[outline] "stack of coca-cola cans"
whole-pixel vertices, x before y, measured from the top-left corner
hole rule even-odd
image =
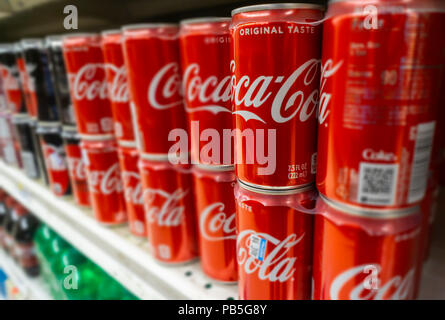
[[[22,166],[29,177],[37,179],[47,174],[50,187],[57,196],[73,194],[76,204],[92,208],[98,222],[111,227],[128,223],[131,234],[148,239],[152,256],[161,263],[182,264],[200,258],[201,268],[207,277],[222,283],[238,283],[240,299],[412,299],[418,296],[423,261],[427,260],[430,236],[439,187],[445,178],[444,98],[445,72],[444,3],[438,0],[416,1],[337,0],[324,6],[303,3],[258,5],[233,9],[231,18],[199,18],[183,20],[179,24],[161,23],[136,24],[95,34],[73,34],[36,39],[25,39],[13,45],[0,45],[0,151],[7,162]]]

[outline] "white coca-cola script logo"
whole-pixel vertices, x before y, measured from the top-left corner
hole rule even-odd
[[[186,98],[189,102],[197,100],[200,102],[201,106],[190,108],[186,108],[186,112],[208,111],[216,114],[220,112],[231,112],[231,109],[224,106],[230,101],[231,95],[231,76],[229,75],[219,80],[216,76],[213,75],[203,80],[200,75],[200,66],[195,63],[189,65],[184,72],[184,83],[185,87],[184,90]]]
[[[135,205],[143,205],[143,195],[140,176],[138,173],[134,172],[127,171],[123,171],[122,173],[122,177],[124,181],[125,187],[124,194],[125,192],[125,197],[127,201],[134,204]]]
[[[381,300],[385,299],[394,300],[400,300],[411,299],[414,286],[414,280],[415,268],[411,269],[404,277],[397,275],[390,279],[385,283],[381,283],[380,278],[375,289],[366,289],[364,285],[365,282],[364,271],[370,264],[365,265],[361,265],[348,269],[337,276],[332,283],[330,289],[330,298],[334,300],[342,299],[345,300],[366,300],[370,299],[375,300]],[[376,268],[377,274],[380,274],[381,266],[377,264],[373,264]],[[354,286],[350,290],[344,287]],[[388,292],[393,291],[391,295]],[[360,280],[357,279],[361,276]],[[348,292],[343,291],[348,290]]]
[[[201,212],[200,219],[199,223],[201,236],[208,240],[213,241],[232,239],[236,239],[236,227],[235,212],[228,215],[224,212],[225,205],[221,202],[217,202],[212,204],[208,206]],[[220,236],[222,230],[224,235]]]
[[[243,75],[240,79],[236,79],[234,73],[236,68],[234,60],[231,62],[232,80],[232,101],[238,106],[258,108],[262,106],[266,101],[272,99],[272,105],[270,110],[272,119],[278,123],[284,123],[294,118],[299,114],[299,121],[304,122],[317,112],[319,90],[318,89],[318,73],[320,66],[320,60],[316,59],[310,59],[297,68],[293,73],[286,78],[283,76],[260,76],[253,80],[247,75]],[[245,110],[239,110],[232,113],[242,117],[245,121],[256,120],[265,123],[267,122],[253,111]],[[300,87],[296,92],[291,90],[294,86],[295,82],[301,78],[305,87],[310,86],[314,88],[307,97]],[[273,92],[270,88],[271,84],[281,84],[277,92]],[[241,90],[245,91],[243,95]],[[284,113],[288,114],[287,117]]]
[[[300,242],[301,242],[304,237],[304,233],[299,237],[295,234],[291,234],[285,239],[280,241],[280,240],[266,233],[257,233],[253,230],[244,230],[238,234],[237,241],[237,247],[238,253],[237,255],[238,265],[243,268],[245,273],[250,274],[257,272],[259,280],[267,280],[271,282],[279,281],[280,282],[285,282],[290,279],[295,271],[294,267],[297,257],[287,256],[288,252]],[[255,257],[249,254],[250,241],[252,233],[253,234],[267,241],[267,246],[272,248],[265,257],[263,261],[260,261]]]
[[[318,113],[319,124],[323,124],[329,114],[328,106],[332,95],[332,93],[325,92],[325,87],[327,79],[337,72],[337,71],[341,66],[343,62],[342,60],[334,66],[332,59],[328,59],[322,67],[321,74],[320,96],[319,107],[319,115]]]
[[[156,109],[163,110],[171,108],[182,104],[181,80],[179,72],[179,66],[177,62],[173,62],[166,65],[159,70],[152,79],[148,89],[148,100],[152,107]],[[166,102],[161,100],[168,100]]]
[[[188,190],[177,189],[172,194],[160,189],[144,189],[144,195],[147,223],[155,223],[161,226],[174,227],[180,225],[184,219],[184,214],[185,208],[181,202],[189,192]],[[161,198],[162,205],[158,206],[154,204],[155,200]]]
[[[107,99],[107,84],[105,78],[105,65],[100,63],[90,63],[83,66],[75,75],[69,73],[70,80],[72,84],[74,98],[77,100],[81,100],[85,99],[90,101],[96,99]]]
[[[64,151],[63,147],[59,148],[53,145],[47,144],[45,143],[43,146],[46,160],[45,162],[49,170],[54,171],[63,171],[67,170],[65,159],[63,155]]]
[[[71,175],[77,180],[85,180],[86,178],[85,166],[81,158],[77,158],[69,157],[71,158],[67,158],[68,164],[69,169],[70,167]]]
[[[89,178],[88,185],[91,192],[97,193],[101,193],[105,195],[109,195],[115,192],[122,192],[123,188],[120,173],[119,166],[118,162],[108,168],[107,171],[89,171]]]
[[[110,98],[113,102],[122,103],[128,103],[129,99],[129,94],[126,75],[126,70],[124,65],[118,68],[118,67],[112,64],[106,64],[107,73],[109,74],[108,78],[113,80],[108,82],[108,90]]]

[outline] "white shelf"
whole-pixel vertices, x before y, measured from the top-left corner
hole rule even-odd
[[[198,261],[186,265],[176,266],[166,266],[155,261],[149,253],[147,239],[137,238],[131,235],[126,226],[115,228],[108,228],[101,225],[96,222],[91,211],[75,205],[72,198],[59,198],[52,194],[50,190],[40,182],[31,180],[16,168],[7,165],[0,161],[0,186],[32,212],[93,261],[100,266],[135,295],[142,299],[220,299],[237,298],[237,286],[221,284],[209,279],[203,275]]]
[[[8,256],[0,249],[0,266],[6,274],[18,288],[21,294],[25,297],[30,300],[52,300],[52,298],[49,294],[49,290],[48,289],[43,282],[39,277],[35,278],[31,278],[27,276],[21,268]]]

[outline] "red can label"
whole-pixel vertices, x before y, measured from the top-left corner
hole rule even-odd
[[[228,131],[230,137],[232,127],[231,96],[230,53],[230,45],[231,39],[229,31],[230,19],[226,20],[216,19],[216,21],[205,21],[201,23],[193,23],[181,25],[180,37],[182,69],[183,69],[184,99],[188,119],[191,142],[191,156],[193,163],[221,165],[222,164],[228,165],[233,164],[233,148],[231,144],[225,150],[224,130]],[[208,136],[212,137],[210,142]]]
[[[295,187],[310,183],[315,180],[316,158],[316,116],[318,103],[321,48],[321,25],[309,23],[322,18],[323,14],[322,9],[301,9],[271,10],[261,11],[261,15],[254,16],[249,13],[239,13],[233,16],[232,26],[233,52],[234,56],[231,64],[232,78],[232,100],[236,138],[236,171],[239,179],[250,184],[274,187]]]
[[[120,33],[104,35],[102,41],[102,49],[106,66],[106,72],[108,87],[108,91],[111,102],[114,124],[114,132],[117,139],[125,141],[134,141],[134,129],[132,123],[132,118],[129,99],[129,92],[127,82],[126,69],[124,63],[121,43],[122,37]]]
[[[166,162],[149,162],[143,159],[140,163],[141,176],[143,187],[144,201],[147,223],[147,231],[149,235],[149,240],[152,251],[155,258],[161,261],[171,263],[181,263],[189,261],[197,257],[198,254],[195,241],[195,212],[193,200],[193,195],[191,173],[183,172]]]
[[[120,169],[118,160],[117,145],[95,144],[90,145],[84,142],[81,146],[83,154],[83,160],[86,166],[86,170],[91,202],[97,220],[101,223],[108,225],[122,224],[127,221],[127,217]]]
[[[12,70],[4,65],[0,64],[0,76],[2,77],[3,85],[3,89],[5,93],[6,100],[8,108],[14,113],[19,112],[22,105],[22,95],[21,91],[18,77],[14,76],[15,72],[17,75],[17,69]]]
[[[62,196],[67,195],[71,193],[69,174],[66,162],[65,156],[65,152],[62,146],[58,146],[47,143],[45,143],[42,138],[41,142],[43,154],[45,159],[45,163],[48,176],[49,177],[50,187],[54,194],[58,196]]]
[[[158,27],[160,28],[124,30],[124,38],[123,47],[131,97],[134,106],[137,125],[138,147],[141,153],[162,154],[167,154],[174,143],[174,139],[169,140],[169,135],[172,130],[177,129],[186,130],[186,119],[181,92],[182,85],[180,72],[178,31],[177,27]]]
[[[104,62],[102,52],[100,46],[100,37],[85,37],[71,37],[64,40],[63,49],[70,89],[71,99],[73,102],[79,134],[84,135],[113,134],[112,116],[110,103],[108,96]]]
[[[329,198],[348,203],[370,207],[406,207],[416,204],[424,197],[431,157],[441,85],[443,81],[445,52],[445,40],[438,32],[445,28],[445,14],[437,12],[416,12],[416,10],[392,11],[390,6],[378,5],[378,24],[373,28],[364,28],[365,20],[369,18],[362,10],[362,3],[339,2],[331,5],[327,14],[332,17],[324,22],[323,51],[319,121],[317,184],[318,190]]]
[[[206,171],[195,168],[194,177],[195,195],[195,199],[199,229],[199,242],[202,270],[210,277],[217,280],[225,282],[233,282],[238,280],[237,272],[236,251],[236,223],[235,204],[233,195],[233,191],[235,176],[233,171],[220,172]]]
[[[264,205],[268,197],[274,197],[274,195],[261,195],[239,188],[236,202],[237,220],[237,254],[239,278],[239,293],[240,299],[264,300],[268,299],[277,300],[295,300],[310,299],[311,295],[312,248],[312,216],[289,207],[284,203],[280,206],[276,205],[270,206]],[[295,194],[303,201],[306,197],[305,193]]]
[[[74,143],[66,143],[65,146],[66,156],[71,182],[73,188],[73,192],[76,203],[83,206],[90,206],[90,198],[85,168],[85,166],[82,160],[81,150],[78,144]]]
[[[137,236],[143,237],[147,236],[146,223],[143,200],[143,195],[140,175],[138,165],[139,155],[137,149],[125,148],[119,148],[118,151],[124,190],[126,205],[130,227],[130,231]]]
[[[369,222],[354,223],[354,219],[323,204],[319,203],[317,210],[324,213],[316,215],[314,235],[314,292],[313,299],[320,300],[408,300],[414,299],[416,266],[419,255],[420,226],[412,227],[390,234],[386,231],[399,227],[403,223],[394,218],[392,222],[385,221],[388,229],[381,228],[382,234],[370,233],[365,227]],[[358,218],[363,219],[373,220],[368,218]]]

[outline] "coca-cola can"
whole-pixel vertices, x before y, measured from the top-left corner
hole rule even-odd
[[[171,264],[185,263],[193,260],[198,257],[198,252],[195,235],[195,211],[193,195],[193,184],[191,172],[189,168],[180,166],[175,166],[166,161],[153,161],[141,156],[139,166],[141,177],[147,226],[147,231],[152,254],[158,261]]]
[[[143,194],[140,174],[138,165],[139,159],[139,154],[135,142],[132,147],[118,147],[118,153],[124,192],[130,230],[132,234],[141,237],[147,237],[147,231],[143,200]]]
[[[61,134],[61,126],[57,123],[38,123],[36,132],[39,136],[47,173],[49,180],[49,184],[50,188],[55,195],[60,196],[71,195],[71,186],[67,164],[66,159],[66,155]]]
[[[116,225],[120,225],[127,222],[127,217],[123,187],[119,163],[117,148],[117,142],[113,139],[98,141],[93,141],[83,140],[81,143],[82,155],[86,171],[91,203],[96,219],[99,223],[110,226]]]
[[[36,119],[30,118],[31,136],[35,150],[35,156],[36,156],[40,172],[43,177],[43,181],[48,187],[49,185],[49,180],[48,173],[46,167],[45,159],[39,135],[37,133],[38,128]]]
[[[20,154],[20,146],[16,131],[12,122],[12,115],[8,112],[2,112],[0,115],[0,147],[2,150],[2,154],[4,161],[8,164],[22,168],[22,162]]]
[[[236,222],[235,203],[233,195],[235,180],[235,175],[233,166],[194,166],[193,171],[196,211],[198,227],[198,240],[201,259],[201,266],[204,273],[211,278],[221,282],[234,282],[238,281],[236,254]]]
[[[179,28],[174,24],[144,24],[140,25],[123,26],[123,49],[131,100],[135,111],[137,126],[135,134],[137,135],[138,147],[141,153],[162,156],[172,153],[189,153],[182,150],[170,150],[175,149],[176,139],[181,133],[187,135],[186,128],[186,118],[181,91],[181,80],[179,56],[179,45],[178,34]],[[186,136],[185,147],[188,148],[188,140]],[[172,131],[171,139],[168,138]]]
[[[32,130],[31,120],[28,115],[23,113],[22,113],[12,115],[12,122],[14,123],[20,145],[20,151],[21,157],[23,164],[23,168],[27,176],[32,179],[37,179],[41,177],[41,168],[39,165],[37,152]]]
[[[109,96],[111,102],[114,124],[114,130],[115,136],[118,141],[131,142],[135,140],[130,106],[129,93],[127,82],[126,67],[125,69],[122,45],[122,34],[121,30],[110,30],[102,32],[102,49],[104,57]]]
[[[296,3],[249,6],[233,10],[231,30],[233,59],[231,63],[232,81],[232,107],[235,127],[236,173],[240,180],[253,186],[280,189],[290,189],[307,185],[315,181],[316,161],[316,116],[318,103],[321,47],[321,23],[313,23],[323,18],[323,7],[319,5]]]
[[[316,192],[311,185],[298,189],[286,191],[273,191],[255,188],[239,181],[235,189],[237,229],[237,254],[239,281],[239,298],[245,300],[306,300],[311,298],[312,250],[312,239],[313,217],[311,211],[314,207]]]
[[[185,108],[187,116],[191,142],[191,159],[195,164],[216,165],[233,165],[232,124],[231,99],[230,48],[231,39],[229,28],[231,18],[225,18],[211,17],[182,20],[180,24],[180,46]],[[208,142],[211,136],[212,141]]]
[[[90,205],[90,197],[85,167],[82,159],[82,155],[80,145],[80,139],[76,127],[68,126],[62,126],[62,136],[64,143],[64,145],[71,184],[75,201],[79,205],[89,207]]]
[[[67,74],[63,55],[62,44],[63,39],[62,36],[47,36],[45,45],[48,52],[48,60],[55,97],[61,124],[66,125],[75,126],[76,122],[72,103],[71,102],[70,93]]]
[[[437,114],[441,84],[444,80],[443,63],[445,56],[445,39],[440,33],[445,27],[445,5],[441,2],[420,1],[340,1],[330,3],[327,15],[327,19],[323,24],[323,50],[319,115],[317,185],[320,192],[332,200],[374,208],[402,208],[418,204],[425,194],[433,144],[434,133],[437,127]],[[368,4],[375,9],[375,26],[368,20],[374,16],[365,10]]]
[[[73,104],[78,130],[82,138],[89,139],[111,139],[113,136],[113,125],[111,107],[108,95],[104,60],[101,48],[101,36],[94,34],[76,34],[64,37],[63,42],[63,51],[65,64],[68,76],[71,100]]]
[[[314,235],[314,242],[313,299],[318,300],[402,300],[414,298],[416,277],[416,268],[419,257],[420,225],[420,208],[415,206],[407,209],[389,210],[384,211],[375,209],[354,208],[320,196],[317,202]]]
[[[7,109],[13,113],[22,113],[26,112],[25,103],[23,97],[22,88],[20,82],[20,77],[18,65],[20,58],[21,60],[20,47],[17,43],[15,44],[0,44],[0,75],[2,79],[3,89],[6,101]]]
[[[48,53],[42,39],[21,39],[22,54],[25,64],[25,71],[27,79],[27,87],[29,90],[28,94],[32,96],[30,99],[38,104],[31,108],[37,108],[37,120],[40,122],[52,122],[59,121],[59,116],[55,99],[53,86],[48,63]]]

